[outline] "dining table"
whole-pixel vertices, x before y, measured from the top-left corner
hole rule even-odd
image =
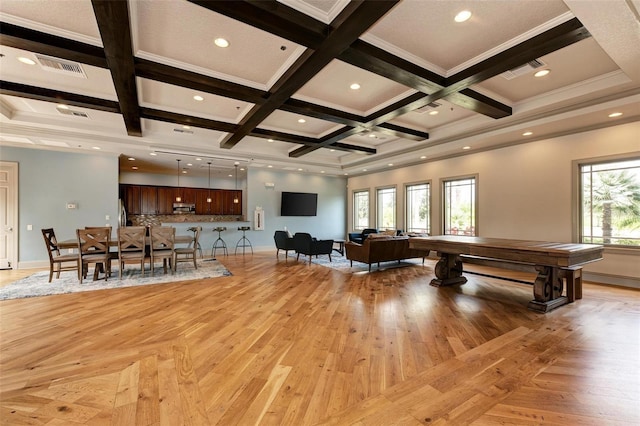
[[[58,241],[58,249],[78,249],[78,242],[77,237],[73,239],[67,239]],[[176,244],[189,244],[194,241],[194,237],[187,235],[176,235],[174,242]],[[110,239],[110,247],[118,247],[118,241],[117,236]],[[150,239],[151,238],[147,237],[147,246],[150,242]]]

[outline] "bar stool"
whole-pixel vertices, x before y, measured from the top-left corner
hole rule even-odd
[[[194,240],[195,242],[195,237],[196,231],[200,228],[200,232],[202,229],[201,227],[189,227],[187,230],[193,232],[194,236]],[[199,251],[201,259],[203,257],[203,253],[200,242],[198,241],[197,243],[196,250]],[[191,244],[190,242],[188,247],[192,247],[191,246],[192,242]]]
[[[224,254],[224,255],[228,255],[227,248],[227,246],[225,242],[221,237],[221,232],[225,231],[228,229],[225,227],[217,227],[213,229],[214,232],[218,232],[218,237],[215,241],[212,247],[211,254],[212,257],[215,257],[215,253],[217,249],[222,249]]]
[[[238,227],[238,230],[242,231],[243,235],[236,245],[235,252],[236,255],[239,247],[242,247],[242,254],[244,255],[245,254],[245,250],[246,246],[251,248],[251,252],[253,255],[253,251],[251,243],[246,237],[245,232],[251,228],[247,226],[240,226],[242,227]]]

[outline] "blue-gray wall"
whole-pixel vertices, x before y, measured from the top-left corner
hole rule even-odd
[[[59,239],[75,238],[75,231],[78,227],[111,225],[117,227],[118,195],[118,156],[96,155],[7,147],[0,147],[0,160],[18,163],[18,199],[19,209],[18,224],[19,228],[18,251],[18,266],[28,267],[30,262],[47,260],[47,255],[41,232],[42,228],[53,227]],[[67,203],[77,203],[77,209],[67,209]],[[32,225],[33,230],[27,231],[27,225]],[[106,220],[107,214],[111,219]]]
[[[286,227],[291,233],[300,232],[307,232],[318,239],[344,239],[346,234],[347,191],[346,178],[282,172],[259,168],[249,168],[247,181],[248,189],[248,199],[246,209],[247,218],[253,225],[255,208],[259,205],[264,210],[265,231],[251,231],[251,241],[254,246],[274,246],[273,235],[275,230],[282,230]],[[317,217],[286,217],[280,216],[280,206],[281,194],[283,192],[305,192],[318,194],[318,206]],[[274,187],[268,187],[264,185],[273,183]]]
[[[117,228],[118,190],[119,179],[117,155],[69,153],[24,148],[0,147],[0,160],[19,163],[19,239],[18,268],[42,266],[48,264],[46,252],[40,229],[53,226],[59,239],[75,238],[76,228],[92,225],[101,226],[108,224]],[[244,207],[247,223],[253,229],[246,234],[256,250],[274,249],[273,235],[275,230],[286,228],[292,232],[308,232],[318,238],[345,238],[346,233],[347,195],[346,179],[341,177],[318,176],[275,171],[249,167],[247,181],[243,183]],[[280,199],[282,191],[297,192],[312,192],[318,194],[318,215],[314,217],[280,217]],[[203,224],[203,249],[209,254],[216,235],[211,230],[216,224]],[[254,231],[254,213],[256,206],[261,206],[265,214],[265,231]],[[223,237],[233,252],[236,242],[241,235],[234,223]],[[188,224],[175,224],[179,234],[185,234]],[[160,175],[157,181],[144,183],[163,185],[166,181]],[[78,209],[67,210],[68,202],[77,203]],[[264,183],[273,183],[274,187],[266,187]],[[27,231],[27,225],[32,225],[33,231]]]

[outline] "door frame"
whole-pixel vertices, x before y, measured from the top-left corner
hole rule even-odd
[[[10,263],[12,269],[17,270],[18,268],[18,252],[19,226],[18,191],[18,176],[18,162],[0,161],[0,167],[8,170],[8,178],[7,207],[7,214],[13,216],[12,243],[8,245],[7,249],[10,250],[7,258]]]

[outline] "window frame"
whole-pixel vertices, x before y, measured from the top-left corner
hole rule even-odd
[[[416,232],[409,229],[410,218],[409,206],[408,206],[410,198],[408,192],[410,187],[424,185],[428,185],[427,202],[427,227],[426,234],[432,235],[433,226],[432,215],[433,210],[432,207],[432,202],[433,186],[431,180],[426,180],[422,181],[404,183],[404,232]]]
[[[441,235],[460,235],[458,234],[445,234],[446,220],[446,193],[445,186],[447,182],[466,180],[473,179],[474,183],[473,217],[474,223],[473,227],[474,231],[472,236],[479,236],[479,190],[479,174],[472,174],[446,177],[440,178],[440,202],[441,214],[440,227]]]
[[[375,221],[375,225],[376,229],[380,230],[385,229],[397,229],[397,220],[398,216],[397,213],[398,205],[397,200],[398,196],[397,185],[384,185],[386,186],[375,187],[375,215],[376,213]],[[391,228],[387,227],[382,227],[380,221],[380,191],[390,190],[393,189],[393,225]]]
[[[571,205],[572,223],[572,242],[580,244],[589,244],[582,242],[583,221],[582,208],[582,166],[587,165],[598,165],[640,159],[640,151],[636,151],[627,153],[579,159],[572,161],[572,201]],[[602,244],[606,253],[616,253],[640,255],[640,246],[634,246],[611,244]]]
[[[360,231],[366,228],[370,227],[371,221],[371,193],[370,188],[362,188],[364,189],[352,190],[352,226],[354,231]],[[360,228],[356,227],[357,223],[356,195],[361,193],[367,193],[367,224],[364,228]]]

